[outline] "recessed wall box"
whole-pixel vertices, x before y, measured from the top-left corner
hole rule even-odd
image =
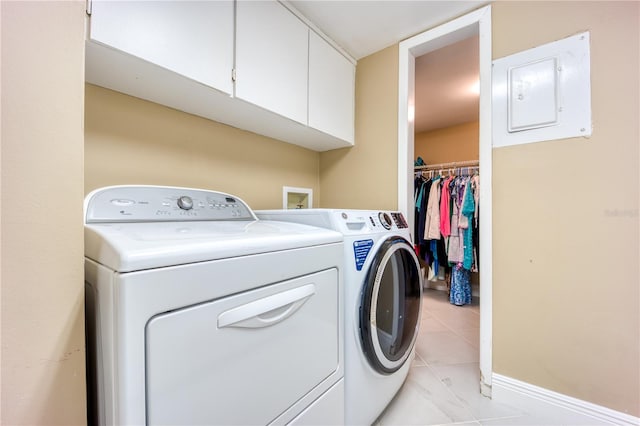
[[[305,188],[283,186],[283,209],[307,209],[313,207],[313,190],[310,188]]]

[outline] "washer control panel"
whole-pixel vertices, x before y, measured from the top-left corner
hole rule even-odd
[[[358,231],[366,227],[368,229],[373,231],[378,230],[382,230],[403,229],[408,228],[408,224],[401,212],[378,212],[355,210],[351,211],[341,212],[340,217],[347,230]]]
[[[256,220],[256,217],[248,205],[237,197],[225,193],[208,190],[174,187],[140,186],[113,186],[95,190],[85,198],[85,223],[142,222],[171,221],[184,221],[247,220]]]

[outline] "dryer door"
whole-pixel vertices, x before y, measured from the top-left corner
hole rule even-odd
[[[327,270],[154,316],[146,325],[145,355],[147,404],[147,425],[264,425],[276,420],[340,368],[339,282],[338,269]],[[211,274],[211,282],[215,284],[217,279],[232,280],[230,276]]]
[[[419,262],[410,243],[402,237],[390,237],[382,243],[366,275],[362,295],[360,315],[360,330],[364,353],[371,366],[377,371],[383,374],[390,374],[401,368],[411,353],[417,336],[420,316],[422,288]]]

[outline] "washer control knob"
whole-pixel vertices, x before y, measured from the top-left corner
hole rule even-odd
[[[182,196],[178,198],[177,203],[178,207],[181,209],[185,210],[189,210],[193,208],[193,201],[191,197],[187,196]]]
[[[391,229],[392,223],[391,218],[387,213],[381,212],[378,215],[380,222],[384,228],[388,230]]]

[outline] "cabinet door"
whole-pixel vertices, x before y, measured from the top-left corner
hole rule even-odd
[[[354,143],[354,103],[355,81],[355,66],[317,34],[311,30],[309,48],[309,126],[349,142]]]
[[[232,76],[233,58],[233,0],[203,1],[110,1],[94,0],[92,3],[90,36],[92,40],[125,52],[227,93],[231,95],[233,88]]]
[[[237,1],[236,56],[236,79],[235,96],[306,125],[307,121],[308,48],[308,27],[284,7],[275,1]]]

